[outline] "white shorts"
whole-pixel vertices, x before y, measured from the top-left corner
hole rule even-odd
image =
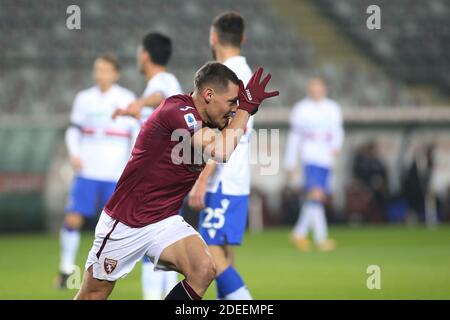
[[[156,223],[139,228],[132,228],[114,219],[103,211],[97,224],[95,231],[95,237],[93,245],[89,253],[85,268],[93,267],[93,277],[101,280],[116,281],[117,279],[126,277],[132,270],[137,262],[141,260],[144,256],[148,256],[155,266],[154,270],[169,270],[166,266],[158,262],[161,254],[164,249],[177,241],[189,236],[194,235],[200,236],[196,230],[190,225],[179,215],[172,216]]]

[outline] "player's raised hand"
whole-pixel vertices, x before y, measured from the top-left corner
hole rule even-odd
[[[255,73],[251,77],[245,89],[242,81],[240,82],[239,95],[239,109],[242,109],[246,111],[251,115],[256,113],[260,104],[267,98],[274,97],[279,95],[279,91],[265,92],[265,89],[271,78],[270,72],[261,82],[261,77],[263,73],[263,68],[259,67]]]

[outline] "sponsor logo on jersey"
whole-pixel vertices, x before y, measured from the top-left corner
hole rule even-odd
[[[181,107],[180,110],[182,111],[186,111],[190,109],[195,109],[191,106],[184,106],[186,107]]]
[[[113,259],[105,258],[104,263],[104,267],[105,271],[107,274],[111,274],[115,269],[117,265],[118,261]]]
[[[187,113],[189,114],[185,114],[184,117],[185,120],[187,125],[190,129],[195,128],[195,127],[197,124],[197,122],[193,114],[191,113]]]

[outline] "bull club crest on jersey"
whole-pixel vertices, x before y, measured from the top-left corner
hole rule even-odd
[[[107,274],[111,274],[115,269],[117,265],[118,261],[113,259],[105,258],[104,263],[104,268]]]

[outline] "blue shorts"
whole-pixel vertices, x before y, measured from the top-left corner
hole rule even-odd
[[[330,190],[328,183],[330,171],[328,168],[312,165],[304,165],[304,188],[307,192],[314,188],[318,188],[325,192],[329,194]]]
[[[72,212],[79,213],[86,217],[91,217],[95,215],[99,209],[103,208],[115,190],[116,182],[102,181],[84,178],[77,176],[72,185],[71,190],[67,204],[65,208],[65,213]]]
[[[199,232],[208,245],[240,245],[246,228],[248,213],[249,195],[239,196],[226,195],[221,192],[221,187],[220,185],[216,193],[207,193],[205,199],[206,208],[200,212],[199,228]]]

